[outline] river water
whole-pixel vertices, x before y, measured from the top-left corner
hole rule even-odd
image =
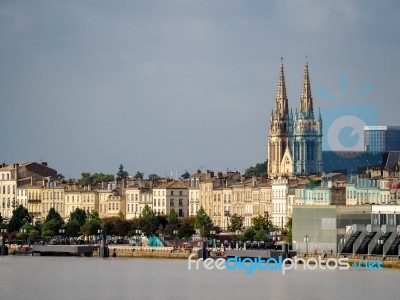
[[[283,275],[280,271],[258,270],[247,276],[243,270],[206,270],[202,267],[198,270],[188,270],[188,260],[128,258],[110,258],[106,259],[73,257],[20,257],[8,256],[0,258],[0,300],[28,300],[114,299],[246,299],[387,299],[398,299],[400,292],[400,270],[387,269],[383,270],[335,270],[331,271],[317,270],[313,271],[300,269],[296,271],[292,270]]]

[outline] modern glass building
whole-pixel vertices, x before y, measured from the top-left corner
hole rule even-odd
[[[364,126],[364,151],[400,151],[400,126]]]
[[[397,243],[396,253],[400,252],[400,205],[352,205],[348,206],[340,205],[316,206],[304,206],[293,206],[293,227],[292,231],[293,245],[293,249],[301,252],[312,253],[316,252],[320,254],[324,252],[342,253],[345,246],[354,238],[350,246],[350,252],[356,252],[363,245],[365,254],[371,254],[375,245],[380,240],[384,240],[385,254],[389,251],[390,246]]]

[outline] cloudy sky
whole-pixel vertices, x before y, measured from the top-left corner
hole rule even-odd
[[[22,161],[46,161],[67,177],[78,177],[82,171],[115,173],[121,162],[132,175],[139,170],[146,174],[155,173],[161,176],[178,171],[179,176],[186,169],[191,173],[199,168],[225,171],[229,169],[240,171],[266,159],[269,116],[275,100],[281,55],[284,63],[289,104],[293,109],[298,107],[306,53],[308,58],[315,107],[320,107],[325,120],[345,114],[358,114],[369,125],[400,125],[399,118],[400,23],[398,13],[400,4],[396,1],[159,1],[0,1],[0,64],[1,142],[0,159],[7,163]]]

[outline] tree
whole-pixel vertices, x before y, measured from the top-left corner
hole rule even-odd
[[[96,185],[103,182],[107,182],[114,181],[114,175],[110,174],[99,173],[95,173],[91,176],[92,178],[92,185]]]
[[[62,173],[58,173],[55,175],[55,179],[58,180],[63,180],[65,178],[63,174]]]
[[[3,220],[2,215],[1,217],[1,212],[0,215],[0,224],[2,224]]]
[[[235,232],[238,230],[242,230],[243,228],[244,221],[244,217],[240,216],[235,213],[231,218],[230,220],[229,229],[231,232]]]
[[[257,233],[257,232],[254,228],[250,227],[245,230],[243,234],[240,238],[240,240],[245,241],[252,241],[254,240]]]
[[[178,237],[181,238],[188,238],[192,236],[195,232],[194,225],[195,218],[193,217],[185,217],[187,218],[183,218],[181,222],[181,225],[178,230]]]
[[[77,221],[79,225],[80,226],[81,226],[85,223],[87,218],[86,211],[82,209],[78,208],[76,208],[70,215],[70,221]]]
[[[261,163],[257,163],[256,166],[252,166],[246,169],[245,172],[244,176],[246,177],[259,176],[262,174],[267,172],[267,166],[268,160],[265,162]]]
[[[148,235],[153,234],[157,231],[157,220],[155,215],[151,208],[146,204],[143,209],[140,216],[139,217],[140,226],[143,233],[148,236]]]
[[[289,218],[287,224],[285,226],[284,234],[285,234],[290,245],[291,243],[292,245],[292,218]]]
[[[144,176],[144,173],[139,171],[137,171],[134,177],[134,178],[138,179],[143,180]]]
[[[50,208],[50,209],[44,223],[43,222],[42,231],[42,235],[48,237],[54,236],[54,235],[58,234],[59,229],[64,225],[64,222],[60,215],[54,208]]]
[[[45,222],[52,220],[61,221],[62,219],[60,215],[54,208],[50,208],[50,209],[47,216],[45,220]]]
[[[129,173],[128,172],[124,170],[124,168],[122,164],[120,164],[119,169],[117,173],[117,178],[120,179],[126,179],[129,175]]]
[[[167,219],[169,224],[178,224],[179,222],[178,218],[178,214],[174,211],[176,210],[171,210],[170,214],[167,215]]]
[[[93,184],[92,183],[93,179],[91,174],[87,172],[83,172],[81,173],[81,177],[82,178],[78,179],[78,183],[81,185],[85,185],[85,186]]]
[[[181,223],[175,210],[171,210],[170,214],[168,214],[166,218],[167,222],[164,226],[164,224],[162,224],[164,229],[163,232],[163,233],[171,236],[173,233],[173,231],[178,229],[181,225]]]
[[[7,228],[9,232],[19,231],[22,226],[26,223],[30,223],[31,221],[31,217],[27,209],[20,205],[13,212],[13,214],[8,224],[8,228]]]
[[[151,180],[157,180],[161,178],[156,174],[150,174],[149,176],[148,174],[148,179]]]
[[[194,224],[194,228],[199,229],[200,231],[200,235],[203,237],[209,236],[209,232],[213,225],[211,220],[209,216],[208,216],[202,206],[200,208],[195,217]]]
[[[71,237],[76,237],[79,235],[80,231],[81,224],[80,224],[78,220],[74,219],[71,220],[65,224],[64,229],[65,227],[65,235]]]
[[[93,210],[95,211],[90,212],[88,217],[84,224],[81,227],[81,232],[85,235],[93,235],[97,234],[98,229],[102,228],[101,227],[101,222],[97,211]]]
[[[124,219],[121,219],[117,218],[114,224],[114,228],[115,232],[118,236],[127,236],[129,231],[131,230],[131,223],[128,221]]]
[[[96,185],[103,182],[109,182],[114,180],[114,175],[111,174],[97,173],[92,174],[88,172],[82,172],[81,174],[81,178],[77,180],[80,185]]]
[[[181,176],[182,179],[189,179],[190,177],[190,173],[186,170],[185,169],[185,174],[184,172]]]
[[[256,231],[261,230],[266,230],[266,226],[267,226],[265,218],[261,216],[257,216],[253,218],[252,219],[252,228],[256,230]]]

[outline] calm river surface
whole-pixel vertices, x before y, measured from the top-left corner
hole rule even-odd
[[[270,299],[395,299],[399,299],[400,289],[400,270],[379,270],[317,271],[290,271],[284,276],[278,271],[266,271],[258,270],[247,276],[243,271],[217,270],[208,271],[203,269],[188,271],[187,260],[157,259],[89,258],[67,257],[9,257],[0,257],[0,300],[31,300],[114,299]]]

